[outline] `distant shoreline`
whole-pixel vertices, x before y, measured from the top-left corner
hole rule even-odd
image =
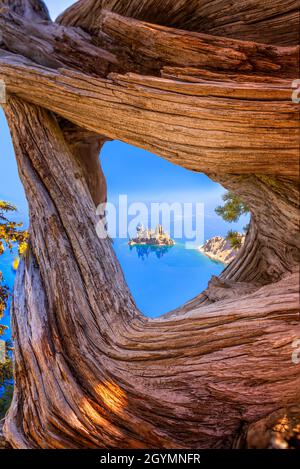
[[[207,240],[203,245],[198,248],[199,251],[212,260],[218,261],[227,266],[231,262],[232,262],[239,252],[244,243],[245,239],[245,235],[241,233],[241,247],[237,248],[233,248],[229,240],[223,237],[219,236],[215,236]]]
[[[212,260],[216,261],[225,265],[228,265],[230,261],[229,262],[221,259],[220,260],[219,256],[210,252],[205,252],[205,251],[202,245],[198,249],[201,253]]]

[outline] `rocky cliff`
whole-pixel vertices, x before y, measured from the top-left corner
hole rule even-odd
[[[173,246],[175,243],[170,237],[168,233],[164,231],[162,225],[157,225],[155,231],[148,228],[144,228],[143,224],[137,227],[137,234],[135,238],[129,240],[128,244],[132,246],[135,245],[146,245],[169,246]]]
[[[233,248],[231,244],[230,240],[227,239],[220,236],[215,236],[208,240],[199,248],[202,253],[214,260],[216,260],[227,264],[231,262],[235,258],[239,252],[241,248]],[[244,243],[245,239],[245,235],[241,235],[241,247]]]

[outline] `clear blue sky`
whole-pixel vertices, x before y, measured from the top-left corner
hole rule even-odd
[[[53,20],[63,11],[67,8],[74,3],[77,3],[73,0],[46,0],[45,2],[48,7],[51,16]]]

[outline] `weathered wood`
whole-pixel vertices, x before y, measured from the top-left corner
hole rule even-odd
[[[224,70],[239,73],[279,76],[280,78],[295,77],[299,68],[299,46],[289,47],[280,47],[246,41],[242,41],[163,27],[143,22],[104,11],[100,30],[96,39],[78,28],[63,26],[47,21],[33,23],[31,19],[26,19],[16,14],[12,10],[3,8],[0,14],[0,26],[2,33],[2,42],[5,48],[35,61],[50,68],[70,67],[81,71],[83,59],[85,64],[85,73],[104,77],[113,71],[137,71],[159,75],[162,68],[168,66],[193,67],[206,70]]]
[[[97,31],[101,23],[102,13],[104,9],[110,10],[118,14],[157,24],[193,31],[203,32],[219,36],[223,36],[246,40],[252,40],[263,43],[283,45],[299,45],[299,12],[297,0],[268,0],[263,2],[259,0],[240,0],[236,2],[229,2],[225,0],[174,0],[164,0],[163,7],[160,0],[80,0],[70,7],[58,18],[59,22],[66,25],[79,26],[89,31]]]
[[[17,393],[5,425],[5,435],[14,447],[156,447],[229,447],[241,420],[252,423],[281,406],[296,402],[300,383],[297,368],[291,361],[291,344],[300,332],[298,320],[298,275],[289,273],[278,282],[258,289],[233,303],[231,299],[194,309],[181,316],[170,316],[148,321],[140,315],[130,297],[109,240],[95,238],[95,212],[84,177],[80,177],[80,170],[53,117],[42,110],[11,99],[6,109],[16,148],[20,172],[29,199],[31,218],[31,250],[28,261],[19,270],[14,302],[14,323],[17,365]],[[93,262],[85,255],[93,252]],[[25,295],[20,287],[25,281]],[[35,395],[34,400],[29,397],[29,391]],[[46,256],[45,246],[51,247]],[[218,424],[222,414],[222,426]]]
[[[165,3],[163,10],[156,0],[131,1],[95,0],[79,1],[60,18],[62,25],[53,25],[41,0],[3,0],[13,10],[0,12],[0,24],[3,34],[0,55],[0,77],[6,80],[8,99],[5,109],[30,210],[30,248],[17,274],[12,310],[16,360],[14,401],[5,420],[4,437],[14,448],[148,448],[265,447],[269,445],[270,429],[283,412],[299,406],[300,386],[299,365],[292,362],[293,340],[300,338],[299,309],[299,246],[298,137],[298,106],[291,101],[292,58],[297,49],[274,47],[281,44],[296,44],[295,2],[245,0],[228,4],[220,0],[209,2],[179,0]],[[95,205],[106,200],[106,184],[98,159],[99,150],[107,138],[117,138],[153,152],[188,169],[202,171],[242,197],[251,209],[252,219],[244,247],[219,278],[212,279],[207,290],[183,306],[153,321],[140,314],[131,296],[109,239],[97,238]],[[56,34],[61,40],[66,34],[66,47],[54,45]],[[79,65],[84,50],[87,55],[87,67]],[[30,36],[27,44],[22,44],[24,31]],[[272,46],[248,42],[255,38]],[[185,60],[180,50],[184,46],[189,53]],[[194,32],[175,31],[165,27],[176,27]],[[134,20],[103,11],[109,9]],[[107,74],[115,64],[119,73]],[[222,35],[228,38],[213,38],[211,34]]]
[[[169,79],[195,83],[204,83],[209,81],[216,82],[222,82],[227,81],[233,84],[238,83],[245,83],[250,84],[261,83],[286,84],[286,79],[278,77],[252,73],[250,76],[249,72],[235,72],[220,70],[220,69],[212,71],[201,68],[187,67],[164,66],[161,71],[161,76]]]
[[[300,429],[299,425],[300,415],[300,406],[297,405],[292,406],[277,410],[249,427],[246,438],[246,444],[248,448],[262,449],[266,448],[273,449],[299,449],[300,438]]]
[[[50,21],[50,17],[48,9],[43,1],[39,0],[0,0],[0,6],[1,10],[3,5],[10,8],[12,12],[13,12],[24,18],[33,22],[39,22]]]
[[[107,187],[106,180],[101,167],[99,156],[100,150],[107,139],[77,126],[61,118],[57,117],[61,129],[63,133],[64,137],[76,159],[77,164],[79,165],[83,176],[86,182],[90,192],[90,194],[96,206],[107,201]]]
[[[3,430],[4,420],[1,420],[0,423],[0,450],[3,449],[11,449],[11,447],[5,438],[4,439]]]
[[[219,173],[216,177],[217,181],[237,194],[250,205],[252,218],[251,225],[246,242],[238,257],[227,267],[221,277],[229,278],[234,281],[243,281],[265,283],[277,281],[284,272],[291,271],[300,261],[300,240],[297,234],[300,219],[299,214],[299,189],[297,181],[293,182],[283,177],[275,178],[270,178],[263,175],[253,175],[244,177],[231,175],[222,177]]]
[[[117,67],[118,61],[115,55],[94,45],[89,35],[78,28],[67,28],[48,21],[34,23],[31,18],[27,19],[15,14],[8,9],[0,11],[0,21],[1,39],[2,47],[33,60],[40,64],[50,68],[65,68],[69,67],[76,70],[81,70],[84,62],[84,68],[87,73],[101,76],[105,76],[112,71],[117,71],[121,67]]]
[[[263,74],[275,76],[295,78],[299,69],[299,46],[289,47],[281,47],[247,41],[237,40],[159,26],[118,15],[107,11],[102,11],[101,30],[116,41],[119,46],[128,47],[141,62],[144,58],[145,65],[152,60],[159,70],[167,65],[187,67],[203,68],[207,70],[223,70],[235,72]]]
[[[290,81],[283,84],[233,84],[229,82],[192,84],[132,74],[126,75],[111,75],[109,79],[100,79],[65,70],[56,71],[23,63],[10,56],[0,58],[0,77],[5,79],[8,92],[14,93],[35,104],[44,106],[79,126],[113,139],[119,139],[151,151],[191,170],[224,173],[256,173],[297,177],[299,132],[298,115],[299,106],[291,101]]]

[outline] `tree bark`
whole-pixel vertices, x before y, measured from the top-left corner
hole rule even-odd
[[[192,448],[267,447],[273,435],[272,431],[285,413],[295,419],[300,392],[299,366],[292,362],[293,340],[300,338],[298,281],[299,241],[297,234],[299,221],[298,200],[298,106],[291,102],[292,57],[297,49],[277,47],[282,43],[294,44],[295,31],[278,19],[293,18],[293,3],[273,2],[271,6],[246,0],[234,18],[244,18],[240,31],[225,18],[220,25],[220,2],[198,3],[193,21],[186,1],[177,1],[163,13],[155,8],[155,1],[131,2],[79,1],[59,20],[64,26],[50,24],[43,2],[32,0],[13,2],[9,0],[1,2],[13,10],[1,12],[0,23],[3,33],[0,72],[9,94],[5,110],[14,143],[19,170],[30,208],[30,248],[18,271],[12,307],[15,354],[15,393],[3,430],[6,441],[14,448]],[[113,137],[147,149],[185,168],[203,172],[241,196],[250,206],[252,219],[244,248],[218,279],[213,277],[207,290],[185,305],[157,319],[147,319],[138,310],[125,281],[110,240],[96,237],[96,204],[106,201],[106,183],[97,157],[103,143]],[[196,19],[206,10],[213,34],[222,31],[239,41],[196,34]],[[71,60],[60,45],[50,61],[55,35],[63,29],[73,53]],[[254,32],[255,21],[270,25],[266,41],[275,45],[270,47],[245,41],[261,34],[261,28]],[[23,29],[30,31],[28,18],[36,21],[28,46],[19,44]],[[246,62],[255,64],[253,71],[240,70],[235,59],[247,51]],[[183,44],[196,55],[185,60],[173,50]],[[226,44],[226,65],[212,66]],[[81,71],[79,50],[87,50],[87,70]],[[119,74],[109,74],[110,54],[114,54]],[[137,73],[121,75],[126,56],[130,70]],[[153,70],[155,60],[160,60],[154,76],[147,75],[147,67]],[[170,25],[194,31],[189,33],[169,29]],[[134,31],[137,37],[136,57],[130,51],[134,45]],[[91,60],[98,49],[101,62]],[[133,20],[103,11],[110,9]],[[269,59],[259,64],[260,53]],[[175,75],[190,76],[180,82]],[[156,22],[152,27],[138,20]],[[146,42],[148,29],[152,44]],[[81,25],[87,32],[73,29]],[[198,29],[205,32],[203,20]],[[275,17],[273,5],[280,9]],[[159,77],[160,71],[171,78]]]
[[[286,176],[296,179],[298,171],[299,106],[291,101],[291,82],[286,80],[285,84],[258,84],[252,85],[207,82],[203,84],[182,83],[165,79],[134,74],[120,75],[111,74],[109,79],[93,78],[82,73],[65,70],[57,71],[34,65],[6,54],[0,60],[0,74],[5,79],[7,90],[37,105],[43,106],[77,125],[112,139],[118,139],[153,152],[189,169],[196,171],[244,174],[255,173]],[[115,118],[112,124],[111,115]]]
[[[299,30],[298,26],[299,16],[297,0],[274,0],[270,2],[261,2],[261,0],[241,0],[237,3],[233,1],[229,4],[223,0],[213,0],[209,2],[202,0],[165,0],[163,10],[159,0],[122,0],[118,1],[112,0],[80,0],[73,5],[56,20],[65,25],[75,25],[90,31],[97,31],[101,22],[103,10],[109,10],[119,14],[156,24],[192,31],[204,32],[218,36],[222,36],[271,44],[286,45],[299,45]]]

